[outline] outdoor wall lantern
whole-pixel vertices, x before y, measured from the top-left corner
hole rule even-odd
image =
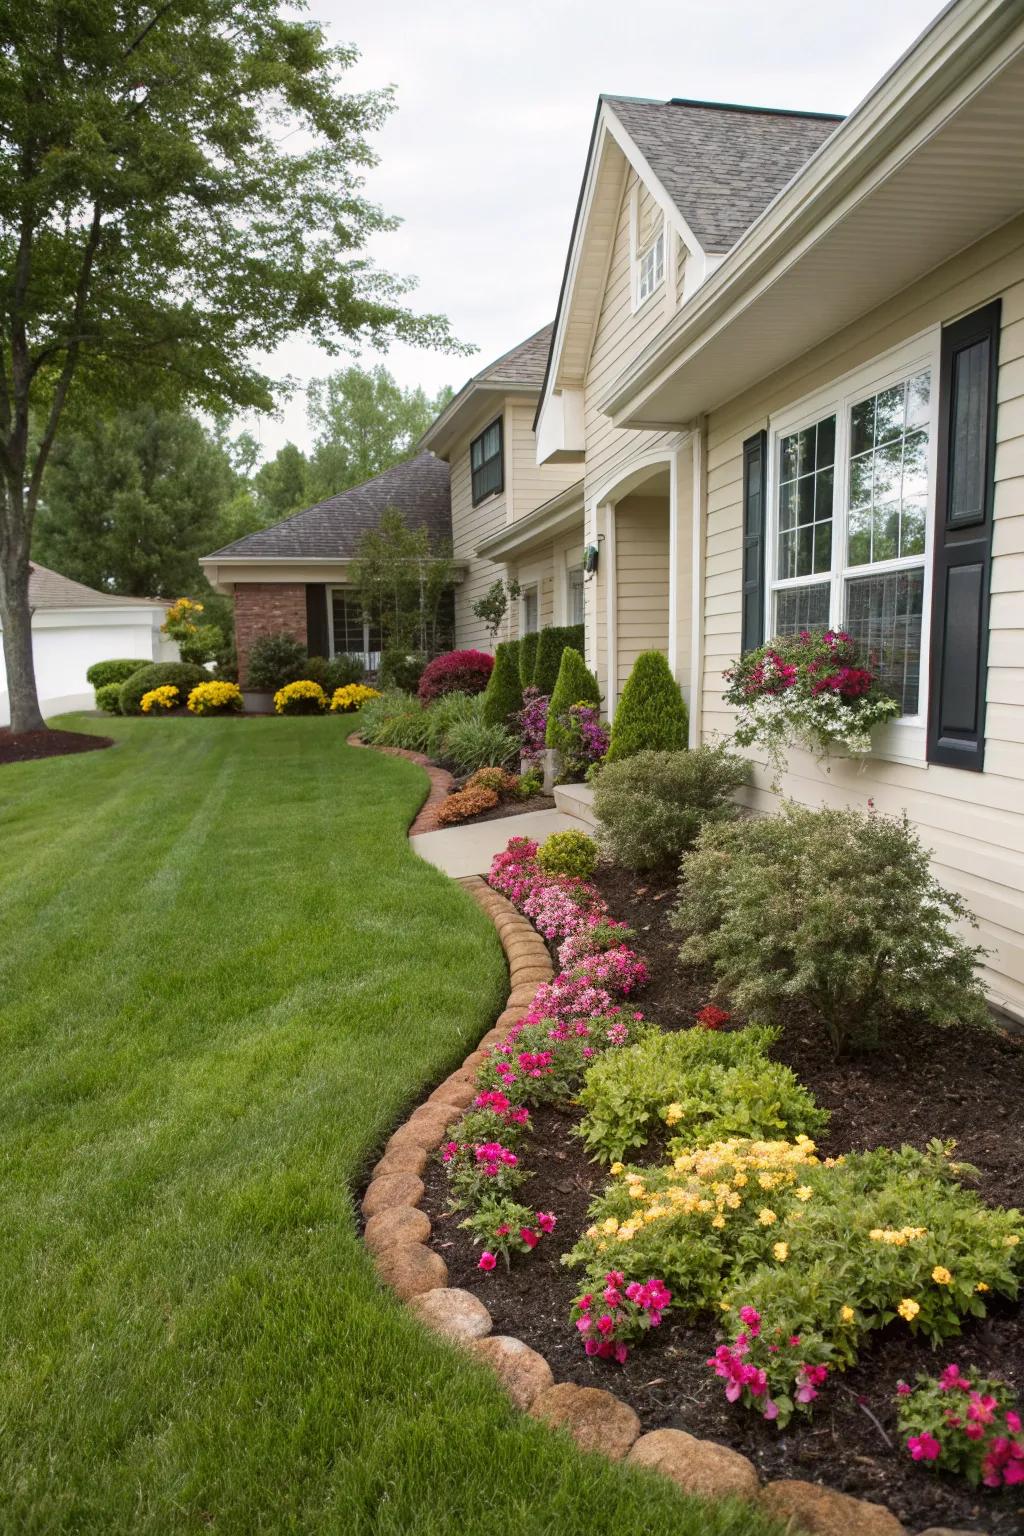
[[[599,548],[597,544],[592,544],[585,547],[583,563],[584,572],[588,575],[595,573],[598,567],[599,553]]]

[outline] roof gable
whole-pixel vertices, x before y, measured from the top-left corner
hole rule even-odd
[[[428,447],[439,455],[450,452],[483,398],[508,392],[538,396],[543,384],[555,322],[550,322],[475,374],[466,382],[426,431],[420,441],[420,448]]]
[[[379,527],[384,512],[392,507],[402,513],[410,529],[426,528],[432,548],[451,537],[449,466],[431,453],[425,452],[394,466],[366,482],[294,514],[280,522],[245,536],[203,558],[208,559],[264,559],[276,561],[295,559],[355,559],[362,535]]]
[[[29,570],[29,606],[35,612],[117,607],[167,608],[170,600],[117,595],[96,590],[32,561]]]

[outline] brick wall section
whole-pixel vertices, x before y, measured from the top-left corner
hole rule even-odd
[[[262,636],[284,632],[288,633],[305,645],[307,640],[306,604],[305,585],[301,583],[257,583],[236,584],[234,592],[235,608],[235,634],[241,686],[246,686],[248,659],[253,643]]]

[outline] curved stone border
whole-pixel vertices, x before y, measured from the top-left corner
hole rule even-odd
[[[421,1177],[428,1160],[475,1096],[475,1071],[527,1010],[537,986],[554,975],[547,945],[530,922],[478,875],[458,881],[494,923],[509,963],[511,989],[504,1011],[459,1068],[449,1075],[390,1137],[363,1196],[364,1240],[381,1278],[427,1329],[467,1350],[490,1367],[517,1408],[568,1433],[582,1449],[669,1477],[684,1493],[709,1498],[739,1498],[753,1501],[797,1536],[907,1536],[906,1528],[887,1507],[834,1491],[819,1484],[792,1479],[770,1481],[762,1487],[754,1462],[731,1448],[670,1428],[641,1433],[640,1421],[632,1407],[606,1389],[556,1381],[546,1358],[515,1336],[493,1336],[490,1312],[473,1292],[448,1285],[448,1270],[441,1256],[428,1247],[431,1220],[419,1207],[426,1190]],[[440,775],[422,755],[395,749],[377,749],[405,757]],[[934,1526],[921,1536],[946,1536]],[[356,737],[349,737],[351,745],[366,745]]]

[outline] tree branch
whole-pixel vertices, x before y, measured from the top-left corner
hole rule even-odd
[[[129,45],[122,55],[122,60],[126,59],[140,47],[149,33],[174,6],[177,0],[168,0],[165,4],[159,7],[150,20],[137,35]]]

